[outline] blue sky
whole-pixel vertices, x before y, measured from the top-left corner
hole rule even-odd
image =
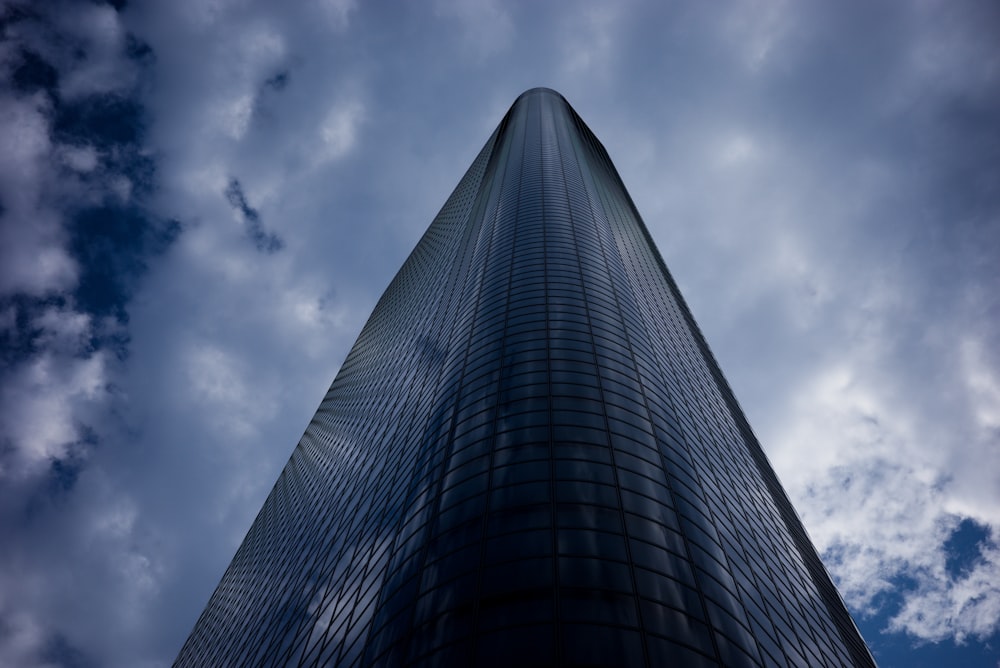
[[[563,93],[605,145],[881,666],[1000,666],[1000,86],[1000,9],[992,2],[541,2],[444,1],[410,2],[179,0],[172,2],[0,2],[0,639],[0,665],[161,666],[172,661],[380,294],[514,98],[526,88],[544,84]]]

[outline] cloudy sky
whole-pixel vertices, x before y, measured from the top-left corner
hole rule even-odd
[[[172,661],[377,299],[517,94],[540,84],[562,92],[606,146],[877,658],[883,666],[997,666],[1000,649],[1000,8],[991,1],[835,2],[562,2],[309,0],[293,3],[224,0],[0,3],[0,666],[163,666]]]

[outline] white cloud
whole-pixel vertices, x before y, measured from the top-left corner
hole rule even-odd
[[[241,140],[246,133],[251,121],[254,105],[254,95],[248,91],[236,95],[231,98],[220,101],[214,108],[214,113],[218,127],[225,134],[235,140]]]
[[[722,141],[718,151],[718,161],[722,167],[730,167],[745,166],[757,157],[759,149],[753,138],[745,134],[737,133]]]
[[[80,435],[79,417],[90,412],[88,405],[103,399],[107,374],[105,353],[97,352],[85,358],[59,356],[49,353],[43,354],[17,368],[8,378],[0,394],[5,408],[0,429],[12,442],[17,459],[13,465],[0,470],[0,477],[32,474],[49,464],[52,459],[63,457]]]
[[[223,22],[234,13],[246,8],[249,3],[244,0],[187,0],[189,1],[175,3],[178,10],[175,15],[180,17],[192,27],[204,31],[214,27]]]
[[[966,574],[955,578],[944,576],[924,579],[920,582],[918,591],[905,597],[901,610],[890,620],[890,628],[895,631],[906,632],[928,641],[938,642],[951,638],[961,645],[974,637],[984,641],[997,632],[1000,625],[1000,550],[994,537],[992,544],[984,546],[973,568]]]
[[[0,663],[9,666],[36,666],[40,668],[56,667],[54,663],[38,663],[37,658],[47,639],[48,630],[46,626],[35,619],[33,615],[20,611],[7,611],[0,607],[0,611],[5,612],[4,619],[5,625],[0,646]]]
[[[781,39],[790,29],[791,18],[795,13],[789,10],[787,0],[755,0],[737,5],[735,11],[730,12],[723,22],[723,34],[730,47],[737,50],[744,65],[751,71],[758,71],[769,65],[774,59],[774,52]]]
[[[98,156],[96,150],[91,146],[82,146],[64,145],[59,147],[59,155],[63,163],[71,169],[81,173],[90,173],[98,164]]]
[[[364,118],[364,107],[359,99],[349,99],[336,103],[327,113],[319,125],[319,149],[316,153],[315,164],[319,165],[331,160],[336,160],[344,157],[354,148],[357,142],[359,130]]]
[[[0,261],[4,266],[2,273],[3,284],[0,288],[0,293],[20,292],[37,296],[67,288],[75,283],[78,268],[74,261],[58,243],[61,236],[56,217],[48,211],[39,211],[34,221],[37,227],[17,227],[22,221],[16,219],[6,221],[0,227]]]
[[[329,23],[332,28],[339,31],[346,29],[349,25],[351,13],[357,10],[357,5],[356,0],[313,0],[319,9],[321,14]]]
[[[43,310],[41,315],[35,319],[33,325],[41,330],[33,342],[41,348],[67,355],[75,355],[79,352],[87,349],[92,331],[91,327],[92,317],[88,314],[76,312],[63,308],[50,307]]]
[[[127,90],[135,83],[135,70],[122,56],[121,52],[124,46],[125,34],[117,13],[111,5],[100,5],[92,3],[62,3],[60,11],[56,12],[57,26],[63,34],[72,34],[81,42],[77,47],[87,55],[69,68],[64,68],[59,87],[61,95],[72,100],[97,93]]]
[[[991,360],[986,356],[983,342],[967,337],[960,345],[961,370],[969,394],[969,398],[978,426],[986,432],[1000,430],[1000,373],[990,364]]]
[[[937,418],[920,414],[892,397],[867,367],[877,356],[859,356],[856,349],[843,361],[813,379],[809,385],[797,389],[790,420],[771,442],[770,455],[819,549],[827,554],[828,563],[847,601],[856,608],[873,612],[878,594],[891,591],[902,595],[902,609],[891,619],[891,628],[934,642],[950,636],[959,641],[969,636],[986,637],[1000,629],[1000,591],[988,584],[997,571],[995,542],[985,553],[986,558],[969,575],[956,578],[946,573],[946,543],[959,522],[955,502],[975,482],[963,470],[952,466],[940,440],[940,431],[926,422]],[[998,528],[996,474],[991,472],[992,492],[985,492],[994,510],[979,508],[974,518]],[[993,444],[984,440],[963,456],[987,463]],[[900,591],[900,582],[916,583]]]
[[[0,295],[21,292],[36,295],[67,288],[76,281],[76,265],[64,250],[60,217],[41,198],[51,176],[50,155],[52,151],[46,115],[49,111],[49,104],[43,95],[37,94],[21,100],[0,96],[0,200],[3,206],[0,230]]]
[[[17,100],[7,97],[0,100],[0,115],[3,131],[0,135],[0,162],[5,170],[19,165],[25,174],[24,180],[36,175],[40,168],[39,161],[47,155],[50,147],[48,136],[48,125],[45,115],[49,106],[47,99],[39,93],[22,100]],[[9,179],[14,174],[4,174]]]
[[[223,44],[205,44],[213,53],[214,62],[209,69],[217,88],[215,99],[210,104],[211,113],[215,120],[215,126],[225,135],[236,141],[242,140],[249,129],[257,103],[258,90],[268,72],[281,64],[286,54],[286,46],[284,36],[258,21],[242,27],[235,39]]]
[[[240,440],[256,435],[259,423],[272,417],[276,408],[265,383],[251,383],[249,372],[240,358],[217,347],[203,344],[197,344],[186,354],[185,371],[187,380],[192,390],[191,399],[211,421],[225,441],[232,439]]]

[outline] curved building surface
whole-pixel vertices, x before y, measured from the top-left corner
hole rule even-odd
[[[517,99],[382,297],[178,657],[177,665],[431,666],[490,665],[689,666],[874,666],[873,660],[778,482],[603,147],[561,96],[549,89],[532,89]]]

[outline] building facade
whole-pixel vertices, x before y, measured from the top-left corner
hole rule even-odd
[[[730,390],[603,147],[560,94],[534,88],[517,99],[383,295],[179,655],[176,665],[437,666],[488,665],[723,666],[862,666],[875,664]]]

